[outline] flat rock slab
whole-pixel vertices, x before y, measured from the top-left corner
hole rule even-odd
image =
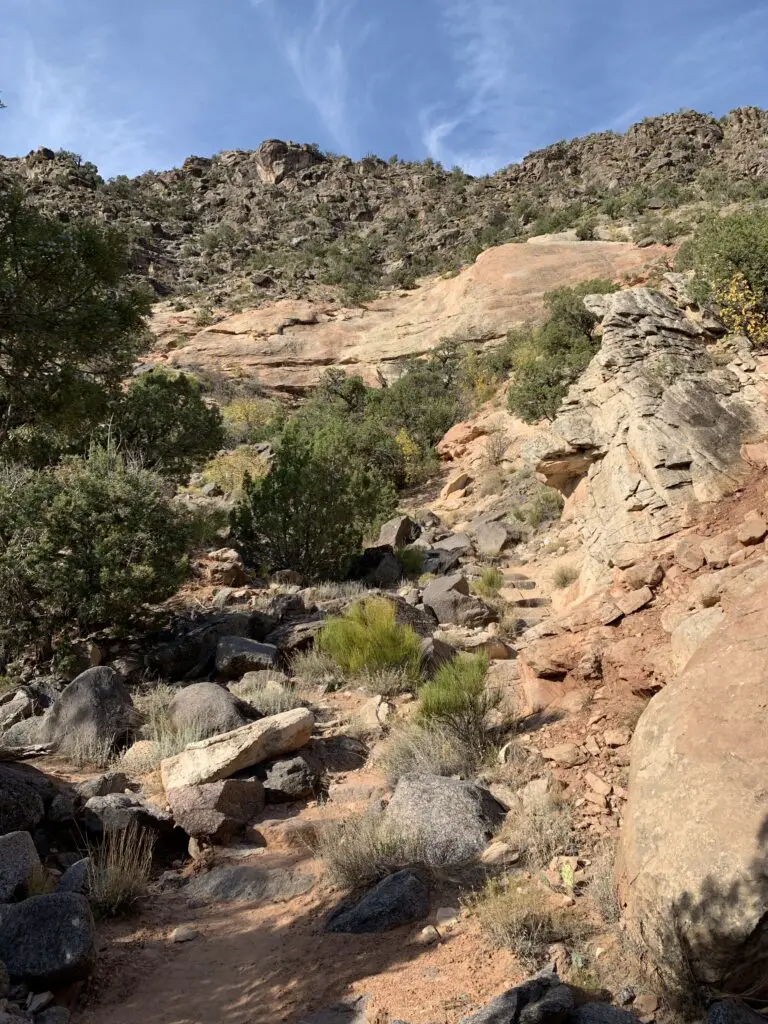
[[[283,902],[308,892],[314,884],[314,878],[293,869],[266,869],[248,866],[221,866],[195,878],[186,886],[185,893],[192,904],[201,904],[211,902]]]
[[[309,741],[314,724],[314,716],[307,708],[298,708],[276,715],[270,716],[233,731],[191,744],[180,754],[161,762],[161,776],[166,792],[172,789],[218,781],[262,762],[299,749]]]
[[[297,1024],[368,1024],[367,1005],[369,1001],[369,996],[361,996],[355,999],[347,1000],[332,1005],[304,1016]]]

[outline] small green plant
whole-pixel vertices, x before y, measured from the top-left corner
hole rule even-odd
[[[485,598],[493,598],[497,597],[504,583],[504,577],[501,571],[494,567],[487,567],[482,570],[480,578],[474,582],[473,587],[476,593]]]
[[[403,547],[396,550],[396,555],[401,565],[404,576],[409,579],[418,579],[422,572],[424,557],[424,553],[421,549],[413,547]]]
[[[555,589],[565,589],[573,583],[579,578],[579,571],[572,566],[562,565],[556,568],[552,576],[552,584]]]
[[[559,519],[564,503],[563,496],[553,488],[543,487],[540,490],[525,508],[524,513],[526,521],[532,526],[538,526],[548,521]]]
[[[440,667],[432,680],[425,684],[420,691],[418,712],[420,722],[441,726],[449,730],[468,747],[486,753],[491,749],[486,723],[489,713],[500,706],[502,695],[500,691],[486,687],[485,680],[488,667],[488,660],[486,655],[460,655],[452,661]]]
[[[421,647],[419,638],[411,627],[397,623],[395,613],[395,606],[385,598],[369,598],[353,604],[341,618],[329,620],[319,634],[316,643],[319,651],[328,655],[345,673],[356,674],[366,669],[371,670],[393,667],[405,669],[413,679],[418,677],[421,657]]]
[[[95,914],[100,917],[116,917],[130,912],[146,893],[151,872],[154,840],[153,833],[132,823],[126,829],[106,831],[99,846],[91,848],[88,870],[89,898]]]

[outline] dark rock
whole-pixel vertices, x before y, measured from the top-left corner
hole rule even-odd
[[[485,847],[489,838],[500,824],[506,812],[488,791],[470,782],[424,774],[415,773],[401,776],[386,811],[386,817],[406,834],[418,837],[423,846],[424,859],[432,865],[457,864],[471,859]]]
[[[215,664],[217,670],[224,678],[235,679],[249,671],[269,668],[275,665],[277,657],[277,649],[274,645],[266,644],[244,637],[223,637],[218,641]]]
[[[70,1012],[66,1007],[57,1005],[49,1007],[40,1013],[35,1015],[35,1024],[70,1024],[71,1018]]]
[[[254,623],[253,618],[248,612],[216,612],[186,626],[186,632],[179,633],[179,627],[157,635],[145,656],[146,666],[152,672],[170,681],[187,680],[198,677],[208,671],[212,665],[219,639],[224,636],[236,636],[249,637],[253,635]]]
[[[331,932],[360,933],[372,933],[384,931],[421,920],[429,914],[429,891],[423,880],[410,871],[403,870],[389,876],[381,881],[352,906],[343,905],[333,912],[326,923],[325,930]]]
[[[231,731],[262,717],[256,710],[223,687],[211,682],[200,682],[180,689],[170,702],[168,713],[171,724],[179,731],[188,730],[195,740]]]
[[[430,549],[425,552],[422,563],[422,572],[429,573],[439,576],[445,575],[451,573],[456,570],[460,563],[461,559],[461,554],[457,551],[445,551]]]
[[[364,581],[372,586],[385,588],[395,585],[400,579],[402,575],[402,568],[390,545],[367,548],[355,558],[350,569],[349,579]]]
[[[706,1019],[706,1024],[765,1024],[765,1016],[753,1010],[743,1003],[729,998],[715,1003],[710,1006]]]
[[[88,895],[89,887],[89,875],[90,857],[85,857],[80,859],[65,871],[60,880],[57,890],[59,892],[70,892]]]
[[[85,805],[83,819],[86,828],[93,832],[121,830],[133,824],[140,828],[151,829],[159,833],[166,833],[173,829],[173,821],[170,815],[160,809],[144,803],[139,797],[132,794],[110,794],[102,797],[92,797]]]
[[[32,832],[44,818],[45,810],[43,799],[39,791],[30,781],[23,771],[26,766],[0,763],[0,835],[18,831]]]
[[[440,577],[429,582],[423,592],[422,599],[425,607],[432,611],[440,623],[448,623],[471,627],[484,626],[499,616],[481,600],[469,594],[469,585],[463,574],[457,573],[449,576]]]
[[[369,752],[368,747],[360,740],[351,736],[338,735],[325,738],[312,740],[309,745],[310,752],[328,772],[345,772],[354,771],[362,767],[366,762]]]
[[[298,572],[291,569],[282,569],[275,572],[272,577],[275,582],[281,585],[303,586],[304,582],[303,576]]]
[[[433,550],[442,551],[463,555],[472,552],[473,548],[471,539],[466,533],[454,533],[433,544]]]
[[[27,895],[28,882],[35,872],[42,869],[37,850],[29,832],[19,831],[0,836],[0,903],[12,902]]]
[[[194,903],[218,902],[278,902],[291,899],[308,891],[314,885],[314,879],[294,869],[265,869],[248,866],[221,866],[193,879],[184,889],[188,899]]]
[[[314,613],[291,619],[274,629],[267,635],[266,642],[276,647],[285,661],[289,659],[295,653],[306,650],[312,647],[316,636],[324,624],[325,618],[319,613]]]
[[[223,842],[234,837],[263,810],[265,803],[265,793],[261,782],[256,779],[238,779],[233,778],[211,783],[168,790],[167,797],[176,823],[190,836],[205,837],[217,842]]]
[[[51,803],[47,813],[47,821],[54,824],[63,824],[74,821],[76,813],[76,801],[74,792],[70,791],[63,791],[55,796]]]
[[[334,1004],[304,1016],[297,1024],[369,1024],[369,1018],[367,1012],[367,1005],[370,997],[364,995],[359,997]]]
[[[441,666],[453,660],[457,655],[456,649],[447,643],[434,637],[422,640],[421,649],[421,675],[427,678],[431,678]]]
[[[317,793],[322,767],[314,758],[305,754],[299,754],[293,757],[279,759],[259,765],[254,771],[256,776],[263,784],[267,802],[272,803],[288,802],[305,799]]]
[[[129,779],[123,772],[115,771],[110,771],[75,785],[76,794],[85,802],[92,797],[121,793],[130,787]]]
[[[87,899],[82,895],[71,893],[55,893],[31,897],[21,903],[0,907],[0,960],[5,963],[12,982],[26,982],[35,991],[43,991],[67,985],[86,977],[92,965],[94,953],[95,926]]]
[[[438,625],[438,621],[432,612],[427,609],[413,606],[397,595],[386,595],[388,600],[395,606],[395,621],[400,625],[407,625],[419,636],[423,638],[430,637]]]
[[[129,692],[115,671],[105,667],[95,667],[87,670],[74,679],[63,691],[45,717],[45,741],[59,745],[64,744],[75,734],[81,742],[97,744],[112,742],[116,747],[124,742],[137,730],[141,720],[134,706]]]
[[[588,1003],[574,1009],[567,1017],[566,1024],[636,1024],[637,1018],[632,1014],[624,1010],[605,1003]]]
[[[0,999],[5,999],[7,996],[10,989],[10,980],[7,969],[2,961],[0,961]]]
[[[567,986],[560,985],[559,980],[555,974],[543,974],[504,992],[484,1007],[472,1014],[461,1018],[458,1024],[520,1024],[524,1021],[530,1024],[558,1024],[573,1005],[573,998]],[[540,1010],[536,1008],[540,1003],[544,1004]]]
[[[421,533],[421,527],[408,516],[398,516],[388,521],[381,527],[377,543],[378,548],[387,546],[393,549],[397,549],[403,547],[417,539]]]

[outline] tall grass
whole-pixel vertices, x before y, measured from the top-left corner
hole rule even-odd
[[[242,680],[230,687],[232,693],[252,706],[263,715],[269,716],[284,712],[302,706],[302,702],[296,694],[293,688],[284,684],[276,679],[249,679],[247,674]]]
[[[480,578],[473,583],[473,590],[482,597],[489,598],[493,598],[497,597],[504,583],[504,579],[503,575],[499,569],[492,567],[483,568]]]
[[[401,776],[411,773],[421,773],[448,777],[457,776],[468,778],[475,774],[481,764],[483,751],[468,745],[451,730],[439,723],[427,723],[407,722],[395,728],[377,755],[376,760],[392,786],[396,785]]]
[[[418,714],[420,721],[445,728],[470,749],[484,752],[489,746],[487,719],[489,712],[499,707],[502,697],[500,690],[487,688],[485,682],[488,666],[487,655],[460,655],[452,661],[441,666],[433,678],[420,689]]]
[[[316,852],[322,860],[329,879],[334,885],[344,889],[351,889],[375,882],[398,869],[423,859],[423,849],[417,836],[407,834],[386,818],[382,812],[370,812],[354,815],[342,822],[329,826],[318,833]]]
[[[396,622],[394,605],[384,598],[369,598],[352,605],[341,618],[329,620],[318,635],[316,646],[320,652],[329,655],[342,670],[351,674],[391,667],[401,667],[414,677],[418,676],[421,657],[421,641],[411,627]]]
[[[129,912],[146,892],[151,873],[154,836],[151,831],[140,828],[132,822],[126,829],[105,831],[101,845],[91,848],[88,870],[89,897],[95,914],[102,917],[115,917]]]

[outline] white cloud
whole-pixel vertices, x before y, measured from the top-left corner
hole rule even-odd
[[[165,155],[157,134],[135,114],[123,116],[105,110],[105,96],[109,81],[109,69],[98,39],[81,40],[76,55],[70,64],[45,56],[28,35],[16,40],[12,53],[10,45],[2,55],[10,86],[6,96],[8,108],[3,114],[3,149],[20,153],[42,146],[74,150],[95,163],[106,177],[119,173],[135,174],[163,164]]]

